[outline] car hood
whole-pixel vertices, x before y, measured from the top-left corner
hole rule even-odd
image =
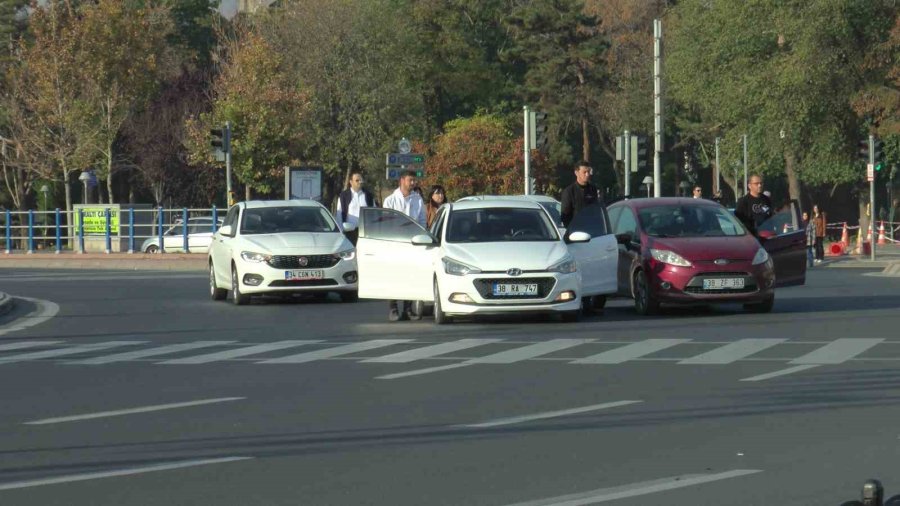
[[[568,250],[565,244],[560,241],[546,241],[542,242],[500,242],[455,244],[445,243],[444,250],[446,256],[485,271],[505,271],[511,268],[518,268],[524,270],[545,270],[550,266],[564,259],[568,254]]]
[[[285,255],[308,254],[328,254],[350,249],[354,246],[340,233],[279,233],[275,234],[245,235],[241,236],[243,244],[254,252]]]
[[[752,261],[760,246],[756,238],[748,234],[743,236],[719,237],[655,238],[651,238],[650,247],[656,249],[671,250],[691,262],[712,261],[719,259],[725,259],[733,261]]]

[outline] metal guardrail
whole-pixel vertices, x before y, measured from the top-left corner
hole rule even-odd
[[[102,236],[104,253],[110,253],[115,249],[123,249],[122,240],[127,244],[127,253],[134,253],[136,241],[157,237],[158,250],[161,254],[166,252],[164,237],[173,235],[167,233],[175,227],[181,226],[182,247],[177,249],[181,252],[190,253],[190,218],[211,218],[210,232],[215,233],[218,227],[219,210],[215,207],[209,208],[183,208],[115,209],[119,212],[117,230],[112,229],[111,208],[100,204],[90,207],[104,209],[100,227],[102,231],[98,233],[95,226],[86,232],[84,209],[65,211],[60,209],[41,211],[34,210],[22,211],[6,210],[0,214],[0,227],[3,231],[5,242],[5,253],[9,254],[20,250],[30,254],[35,252],[38,244],[53,248],[56,254],[67,251],[86,253],[85,240],[94,241]],[[113,240],[118,242],[118,248],[113,248]],[[146,233],[135,233],[143,228]]]

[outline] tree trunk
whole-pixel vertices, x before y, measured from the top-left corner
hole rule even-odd
[[[796,160],[794,154],[791,152],[785,152],[784,155],[785,165],[785,169],[788,181],[790,199],[800,202],[801,196],[801,188],[796,168]]]
[[[246,184],[245,187],[245,201],[249,201],[251,198],[251,186],[248,184]]]
[[[582,159],[586,161],[590,162],[591,147],[589,133],[589,125],[587,116],[586,115],[582,117],[582,140],[583,144],[582,151]]]

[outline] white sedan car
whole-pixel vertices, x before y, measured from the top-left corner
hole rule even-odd
[[[222,226],[215,235],[208,256],[210,295],[213,300],[225,299],[228,290],[232,290],[233,302],[238,305],[247,304],[252,294],[281,293],[338,292],[344,302],[357,301],[357,265],[354,247],[340,231],[329,211],[319,203],[309,200],[291,200],[287,201],[252,201],[239,203],[229,209]]]
[[[197,217],[188,219],[187,226],[189,251],[193,253],[204,253],[208,251],[214,235],[211,217]],[[180,219],[163,234],[163,244],[166,252],[184,252],[184,225]],[[139,250],[145,253],[159,253],[159,237],[155,235],[146,239]],[[222,224],[223,219],[219,217],[216,229]]]
[[[364,298],[434,302],[435,323],[445,323],[460,315],[531,312],[560,314],[565,320],[576,320],[581,313],[582,296],[614,293],[617,288],[617,246],[614,235],[608,234],[608,220],[601,205],[603,236],[595,239],[585,232],[571,229],[565,237],[561,236],[546,210],[537,202],[521,199],[485,199],[445,204],[438,213],[429,232],[404,214],[389,209],[377,208],[362,208],[357,246],[360,277],[358,294]]]

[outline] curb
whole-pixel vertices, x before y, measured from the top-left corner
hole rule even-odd
[[[20,255],[0,256],[0,269],[6,268],[29,269],[82,269],[105,270],[156,271],[206,271],[207,256],[203,254],[192,254],[153,255],[141,254],[128,255],[120,254],[113,255],[101,254],[83,254],[49,255],[40,254],[38,255]]]
[[[15,305],[15,300],[7,294],[3,292],[0,292],[0,316],[4,315],[11,311]]]

